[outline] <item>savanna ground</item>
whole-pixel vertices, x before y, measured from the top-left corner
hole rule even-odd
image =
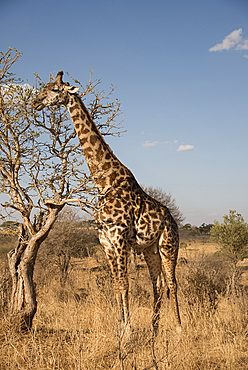
[[[67,281],[61,284],[59,273],[56,265],[47,263],[41,253],[36,265],[35,276],[38,305],[32,331],[23,334],[9,325],[7,305],[9,297],[10,283],[6,261],[6,252],[10,246],[5,244],[1,249],[0,308],[1,312],[0,325],[0,369],[137,369],[141,370],[148,369],[248,369],[248,294],[246,289],[248,285],[248,260],[240,264],[241,282],[234,294],[230,289],[230,267],[226,261],[215,255],[216,246],[208,242],[207,237],[193,237],[182,235],[177,273],[179,301],[183,328],[181,335],[175,332],[174,318],[169,300],[164,297],[159,332],[153,347],[151,326],[152,310],[152,289],[147,269],[141,256],[137,256],[137,268],[130,263],[130,301],[131,321],[133,332],[131,337],[122,336],[109,271],[103,253],[99,249],[94,256],[81,259],[75,257],[71,261],[71,270]]]

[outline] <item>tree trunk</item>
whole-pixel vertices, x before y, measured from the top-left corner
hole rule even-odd
[[[34,265],[39,245],[37,241],[32,243],[32,239],[27,241],[27,234],[24,226],[22,225],[17,247],[8,253],[8,259],[9,267],[12,279],[12,289],[10,313],[11,313],[11,321],[15,322],[17,326],[20,326],[21,330],[26,330],[31,328],[33,318],[36,312],[37,306],[36,296],[33,278]],[[27,254],[28,249],[32,252]]]
[[[12,289],[10,313],[11,323],[21,330],[23,331],[31,329],[34,316],[36,312],[37,308],[36,293],[33,278],[34,267],[38,250],[42,242],[45,240],[55,221],[59,212],[64,207],[60,206],[50,208],[50,213],[42,226],[43,215],[41,215],[41,220],[38,225],[35,220],[33,227],[35,232],[33,236],[29,234],[24,224],[22,224],[17,247],[8,253],[8,259],[9,267],[12,279]]]

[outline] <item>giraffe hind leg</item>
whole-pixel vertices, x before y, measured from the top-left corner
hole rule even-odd
[[[174,313],[177,325],[177,332],[181,331],[181,321],[179,311],[178,301],[177,294],[177,283],[175,275],[175,271],[177,260],[179,242],[177,237],[168,240],[167,233],[165,230],[160,239],[159,247],[162,263],[162,269],[165,276],[168,288],[167,295],[172,301]]]
[[[149,272],[153,287],[154,299],[154,307],[152,323],[153,327],[153,331],[156,336],[159,324],[160,316],[160,310],[161,306],[164,287],[164,282],[162,274],[161,258],[156,245],[156,248],[146,248],[143,252],[144,257],[148,267]]]

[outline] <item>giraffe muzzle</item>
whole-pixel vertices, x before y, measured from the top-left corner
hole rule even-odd
[[[44,104],[42,103],[43,102],[37,99],[36,98],[33,102],[33,106],[35,110],[39,111],[43,109],[44,108]]]

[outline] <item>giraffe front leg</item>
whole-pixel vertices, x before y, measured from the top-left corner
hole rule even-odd
[[[119,284],[118,271],[117,263],[117,259],[114,248],[104,248],[105,252],[110,268],[113,281],[113,286],[117,304],[118,310],[119,314],[120,312],[120,317],[121,321],[124,321],[124,311],[122,301],[122,297]]]
[[[104,234],[99,233],[100,242],[104,248],[107,259],[110,267],[113,280],[113,284],[121,323],[124,324],[124,329],[127,330],[130,326],[129,312],[128,291],[129,287],[127,273],[127,253],[125,243],[121,241],[115,242],[115,246]]]
[[[117,280],[116,278],[117,289],[119,293],[121,300],[121,312],[124,325],[124,330],[129,331],[131,330],[130,324],[129,307],[129,298],[128,300],[129,285],[127,271],[127,253],[126,246],[124,241],[119,240],[115,245],[117,258]]]
[[[144,257],[148,267],[151,280],[153,285],[154,301],[154,308],[152,322],[153,327],[153,331],[156,336],[159,324],[160,316],[160,310],[161,306],[164,287],[163,286],[162,273],[161,258],[157,246],[153,246],[145,249],[143,252]]]

